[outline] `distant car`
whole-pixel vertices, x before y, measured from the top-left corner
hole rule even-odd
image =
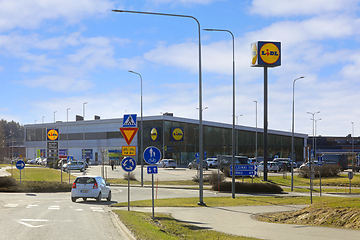
[[[268,172],[273,171],[275,173],[279,171],[280,169],[277,163],[275,162],[270,161],[268,162],[267,163],[267,168]],[[263,173],[264,169],[264,162],[261,162],[258,166],[258,171],[262,171]]]
[[[63,169],[62,170],[66,172],[67,171],[70,169],[71,170],[80,170],[81,172],[85,171],[86,167],[84,161],[74,160],[74,161],[67,163],[63,165]]]
[[[218,162],[217,158],[207,158],[206,161],[208,164],[209,168],[217,168],[218,166]]]
[[[35,159],[31,159],[27,161],[27,164],[35,164],[36,162],[36,160]]]
[[[157,164],[158,167],[167,168],[174,168],[174,170],[177,166],[176,160],[172,159],[164,159],[160,161]]]
[[[58,166],[61,170],[62,164],[63,166],[68,163],[67,160],[68,159],[59,159],[58,164]]]
[[[72,186],[71,194],[71,198],[72,202],[76,202],[77,198],[81,198],[85,201],[89,198],[95,198],[97,202],[100,202],[102,198],[106,198],[108,200],[106,201],[111,201],[111,190],[109,186],[102,177],[98,176],[80,176],[75,179],[75,180]]]
[[[310,163],[309,162],[305,162],[307,163],[302,163],[304,164],[300,165],[299,170],[303,169],[304,168],[309,168]],[[314,166],[317,165],[318,165],[318,161],[316,159],[314,162]]]
[[[200,164],[198,160],[196,159],[194,160],[188,164],[188,168],[191,169],[200,169]],[[203,163],[203,168],[206,168],[204,169],[208,170],[208,165],[207,161],[204,160]]]
[[[224,172],[223,171],[225,167],[230,167],[231,164],[232,166],[232,156],[227,155],[223,155],[221,156],[220,157],[221,161],[220,162],[220,171]],[[235,165],[244,165],[249,164],[249,160],[248,157],[244,156],[235,156]]]

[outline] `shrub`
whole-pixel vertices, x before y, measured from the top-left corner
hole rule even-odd
[[[5,188],[10,187],[18,185],[17,184],[15,179],[11,177],[0,177],[0,188]]]
[[[279,186],[271,183],[249,183],[235,182],[235,192],[238,193],[282,193],[283,189]],[[217,191],[219,186],[220,191],[225,192],[232,192],[232,183],[230,182],[220,182],[220,186],[214,185],[213,184],[212,190]]]
[[[52,161],[50,162],[48,162],[48,166],[49,168],[53,168],[53,166],[54,162]]]
[[[125,173],[124,174],[124,180],[128,180],[128,174],[130,179],[132,181],[137,181],[136,176],[135,178],[135,173],[131,172],[129,173],[131,174]]]
[[[226,167],[224,167],[223,172],[223,174],[227,177],[231,177],[230,174],[230,167],[228,166]]]
[[[322,177],[332,177],[339,176],[340,170],[341,170],[340,167],[335,164],[325,164],[321,166],[321,178]],[[302,167],[299,172],[299,176],[303,177],[304,178],[309,178],[310,173],[308,167]],[[315,177],[316,178],[320,176],[320,166],[316,165],[315,165],[314,169]]]

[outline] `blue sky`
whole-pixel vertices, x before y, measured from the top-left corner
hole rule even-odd
[[[120,9],[190,15],[198,19],[202,28],[229,29],[235,37],[236,87],[236,113],[239,125],[256,126],[255,101],[258,101],[258,126],[263,128],[263,68],[250,68],[251,53],[250,44],[260,40],[279,41],[282,45],[282,66],[269,69],[269,84],[268,127],[275,130],[291,131],[292,97],[293,80],[301,76],[306,77],[297,81],[295,87],[295,131],[312,135],[312,116],[306,112],[321,112],[314,117],[317,121],[317,135],[330,136],[345,136],[352,133],[353,121],[355,137],[360,135],[359,92],[360,58],[360,20],[359,11],[360,1],[356,0],[278,0],[274,1],[264,0],[112,0],[55,1],[47,0],[0,0],[0,118],[25,124],[49,122],[57,121],[66,121],[67,111],[69,107],[69,121],[75,121],[75,115],[82,115],[85,101],[85,120],[92,120],[95,114],[105,118],[120,118],[126,113],[140,113],[140,76],[127,72],[131,70],[140,73],[143,79],[143,98],[144,116],[158,115],[162,112],[173,112],[174,116],[198,119],[198,32],[196,23],[193,19],[112,12],[111,9]],[[201,31],[202,57],[203,107],[208,107],[203,113],[204,120],[232,123],[232,42],[229,33]]]

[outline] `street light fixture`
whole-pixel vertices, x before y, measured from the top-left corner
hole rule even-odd
[[[133,13],[140,14],[155,15],[168,16],[175,17],[190,18],[196,21],[196,22],[198,26],[198,31],[199,59],[199,154],[201,159],[203,159],[203,136],[202,115],[202,85],[201,64],[201,33],[200,35],[201,30],[199,21],[194,17],[192,16],[187,15],[169,14],[164,13],[144,12],[137,11],[119,10],[113,10],[111,11],[122,13]],[[199,182],[199,200],[198,205],[206,205],[203,201],[203,176],[202,171],[200,171]],[[203,163],[204,162],[200,161],[200,168],[203,168]]]
[[[140,136],[141,140],[140,154],[141,164],[141,185],[143,188],[143,165],[144,167],[143,158],[143,154],[142,156],[143,148],[143,102],[142,85],[142,78],[141,74],[138,73],[133,71],[128,71],[128,72],[136,74],[140,77],[141,83],[141,138]],[[164,156],[163,157],[164,159]]]
[[[311,203],[312,205],[312,200],[313,182],[313,163],[315,155],[316,157],[315,148],[315,131],[314,133],[315,127],[315,114],[321,113],[318,111],[314,113],[308,112],[307,113],[312,115],[314,117],[311,119],[313,122],[313,153],[314,157],[312,158],[311,158],[309,163],[310,179],[310,187]]]
[[[235,198],[235,56],[234,43],[235,41],[233,33],[231,31],[224,29],[202,29],[206,31],[211,31],[228,32],[232,37],[232,43],[233,67],[233,116],[232,136],[232,174],[233,172],[232,179],[232,198]]]
[[[304,76],[300,76],[302,77],[296,78],[293,82],[293,96],[292,113],[292,139],[291,156],[291,191],[293,191],[293,162],[295,161],[294,154],[294,92],[295,82],[300,79],[304,78]]]

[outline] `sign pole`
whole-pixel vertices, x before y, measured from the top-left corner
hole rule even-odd
[[[20,170],[20,184],[21,182],[21,171],[23,170]]]
[[[130,172],[128,172],[128,211],[130,211]]]
[[[152,174],[152,219],[155,220],[154,213],[154,174]]]

